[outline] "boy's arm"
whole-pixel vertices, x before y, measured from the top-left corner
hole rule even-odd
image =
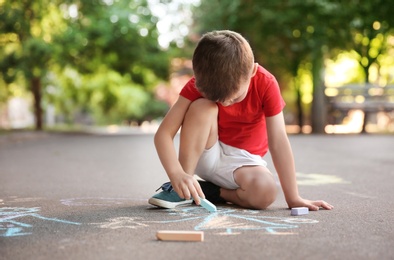
[[[172,107],[164,118],[157,131],[154,138],[155,146],[160,160],[172,184],[174,189],[181,198],[191,199],[192,196],[198,206],[200,202],[199,197],[205,198],[200,186],[195,178],[184,171],[178,159],[173,140],[181,126],[187,111],[192,101],[180,96],[177,101]]]
[[[321,200],[317,201],[313,201],[302,199],[299,194],[296,179],[295,165],[291,147],[287,135],[284,120],[282,112],[274,116],[266,118],[267,130],[268,134],[269,148],[274,165],[279,177],[280,182],[289,208],[298,207],[307,207],[311,210],[317,210],[321,207],[328,209],[334,208],[329,204]]]

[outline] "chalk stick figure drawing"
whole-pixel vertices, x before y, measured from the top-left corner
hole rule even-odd
[[[28,230],[33,227],[31,224],[25,223],[20,220],[21,218],[26,217],[32,217],[47,221],[51,221],[60,223],[65,224],[80,225],[80,223],[54,218],[45,217],[39,214],[40,208],[38,207],[27,208],[21,207],[2,207],[0,210],[0,237],[11,237],[28,235],[33,234]]]
[[[198,224],[194,226],[194,230],[214,230],[219,235],[234,235],[239,234],[243,231],[249,231],[253,230],[258,231],[263,231],[268,234],[277,235],[285,235],[294,234],[293,230],[299,227],[299,224],[314,224],[319,222],[316,220],[294,217],[277,217],[260,215],[262,211],[252,210],[246,210],[230,208],[218,208],[218,211],[214,213],[204,214],[205,210],[199,207],[181,207],[177,209],[165,210],[171,215],[180,216],[182,218],[158,221],[147,221],[144,223],[174,223],[188,221],[196,221],[197,219]]]
[[[141,217],[120,217],[112,218],[100,223],[91,223],[91,225],[95,225],[101,228],[112,229],[125,229],[123,228],[134,229],[144,228],[154,224],[172,224],[185,222],[198,223],[194,225],[194,230],[211,231],[218,235],[237,235],[247,231],[262,231],[267,234],[274,235],[291,235],[296,234],[293,230],[298,228],[300,224],[314,224],[319,222],[311,219],[292,217],[274,217],[261,215],[261,211],[257,211],[234,209],[219,208],[217,212],[213,213],[207,213],[202,209],[198,207],[182,207],[177,209],[163,210],[163,213],[167,213],[164,220],[145,220]]]
[[[268,216],[264,215],[264,211],[254,210],[248,210],[231,207],[218,207],[218,211],[214,213],[210,213],[198,206],[186,206],[173,209],[162,209],[154,210],[154,214],[150,214],[148,219],[145,210],[141,215],[141,211],[129,212],[127,216],[117,216],[98,223],[88,223],[100,228],[111,229],[120,229],[124,228],[131,229],[136,229],[145,228],[155,224],[155,225],[183,223],[192,223],[194,230],[200,230],[211,231],[219,235],[233,235],[240,234],[247,231],[261,231],[267,234],[276,235],[284,235],[297,234],[293,231],[299,227],[299,225],[308,224],[315,224],[319,221],[297,217],[286,217]],[[64,205],[71,206],[82,206],[93,205],[97,206],[120,205],[124,205],[130,202],[130,199],[122,198],[75,198],[60,200]],[[158,220],[154,219],[161,218]]]

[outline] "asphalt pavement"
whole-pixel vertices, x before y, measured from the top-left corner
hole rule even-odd
[[[365,259],[394,259],[394,135],[291,135],[290,139],[295,157],[300,195],[308,199],[324,199],[336,207],[332,211],[322,210],[301,216],[291,216],[281,191],[276,202],[266,210],[259,211],[239,208],[231,205],[219,206],[217,213],[210,213],[199,206],[189,205],[170,210],[155,208],[146,202],[167,178],[156,155],[153,143],[153,134],[138,132],[130,134],[112,135],[106,134],[26,132],[4,133],[0,135],[0,259],[147,259]],[[168,242],[156,240],[157,230],[200,230],[204,232],[204,242]],[[268,167],[275,172],[268,154]]]

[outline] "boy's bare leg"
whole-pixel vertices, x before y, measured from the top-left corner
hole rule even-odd
[[[179,160],[185,172],[193,175],[199,159],[204,150],[213,146],[216,142],[218,138],[218,128],[217,124],[218,108],[215,103],[206,99],[200,98],[193,102],[190,106],[186,114],[182,125],[180,137]]]
[[[218,136],[217,118],[218,110],[217,104],[206,99],[198,99],[191,104],[185,116],[181,131],[180,137],[179,160],[183,168],[186,173],[194,174],[195,169],[199,159],[204,150],[212,147],[217,142]],[[235,171],[234,176],[235,180],[240,187],[236,190],[220,189],[220,196],[225,200],[243,207],[248,208],[263,209],[269,206],[275,200],[277,191],[275,181],[273,177],[265,167],[259,166],[247,166],[239,168]]]
[[[238,169],[234,172],[234,178],[236,183],[241,187],[235,190],[221,189],[221,197],[227,201],[238,205],[242,207],[248,208],[259,209],[264,209],[274,202],[276,198],[277,192],[276,184],[274,179],[272,175],[268,170],[268,169],[262,166],[245,166]]]

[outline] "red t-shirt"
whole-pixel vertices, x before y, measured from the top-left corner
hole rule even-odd
[[[218,130],[219,140],[228,145],[246,150],[253,154],[264,156],[268,150],[268,142],[265,117],[274,116],[281,112],[285,105],[285,103],[281,95],[279,86],[274,76],[259,64],[256,75],[252,79],[246,96],[244,100],[240,102],[226,107],[217,102],[219,108],[218,123]],[[202,97],[195,86],[195,78],[192,78],[181,90],[180,95],[192,101]]]

